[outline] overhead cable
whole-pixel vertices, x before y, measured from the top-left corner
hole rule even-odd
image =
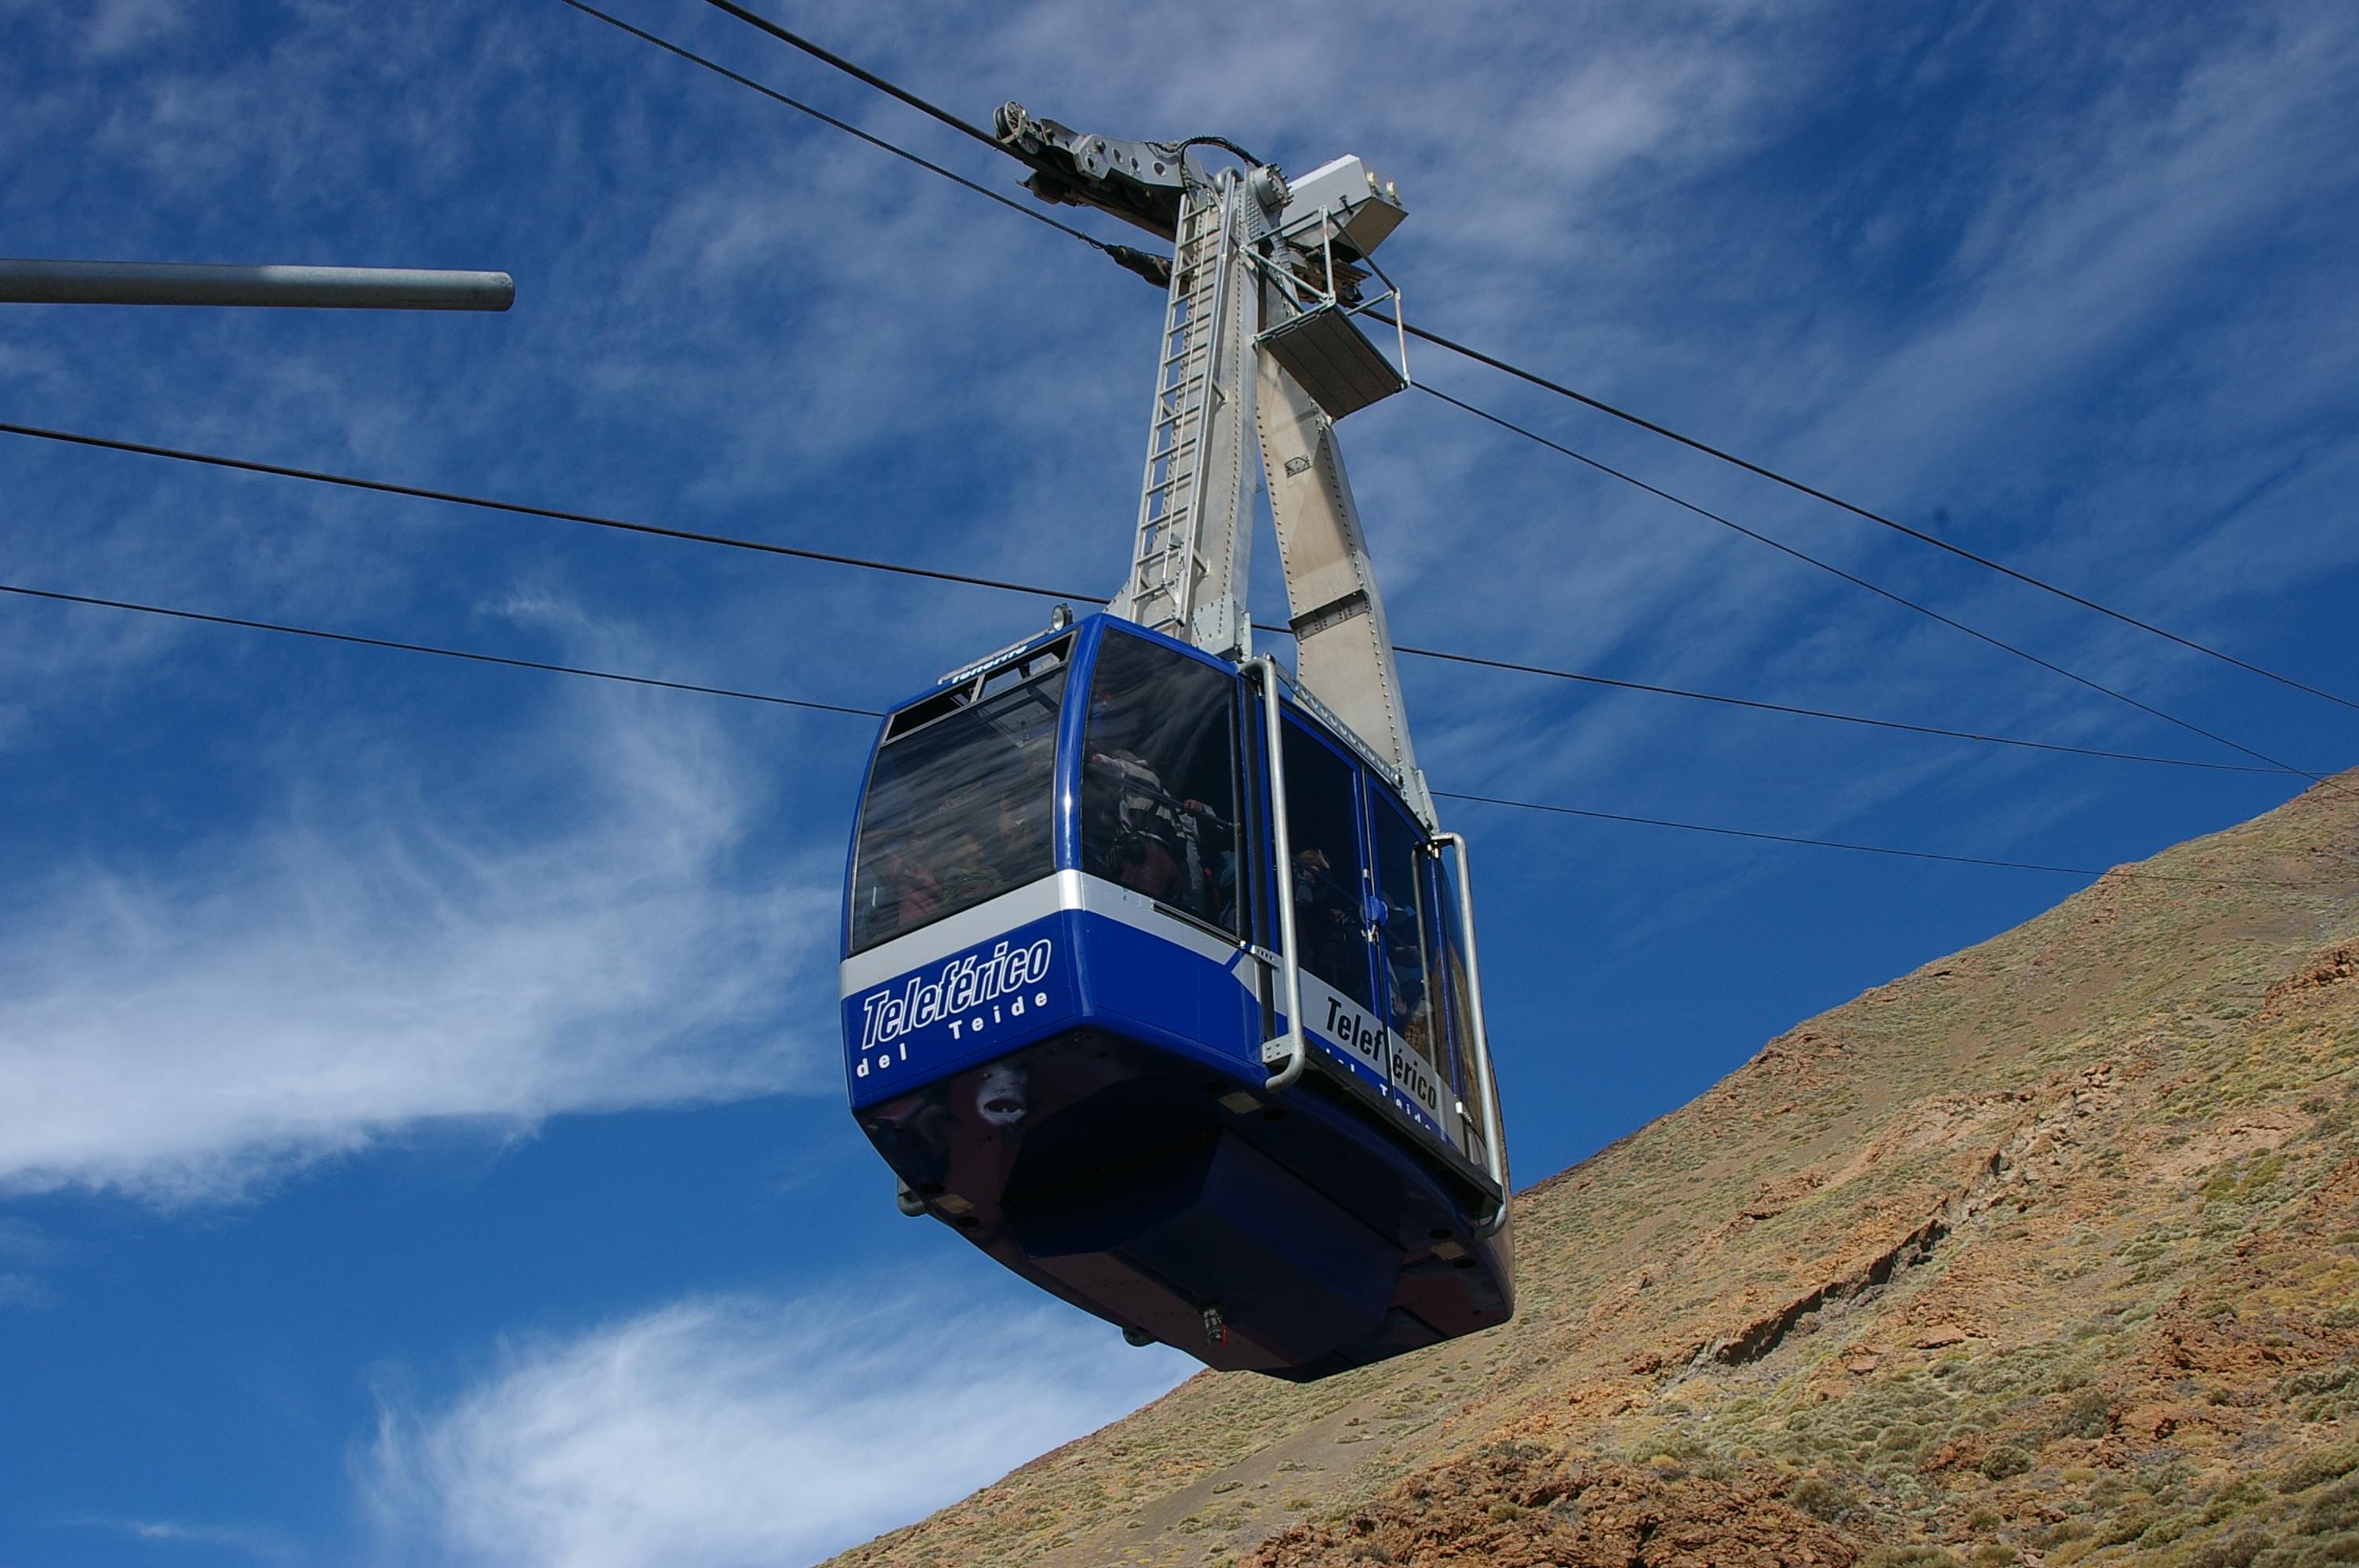
[[[1422,341],[1483,364],[1949,554],[2175,644],[2289,687],[2357,711],[2359,703],[2180,634],[1908,524],[1441,334],[1372,311],[1375,319],[1397,326]],[[729,0],[707,0],[712,5],[989,146],[1004,152],[995,136],[928,100]],[[1233,144],[1213,136],[1191,139],[1212,143],[1249,157]],[[1070,231],[1103,251],[1110,248],[1076,231]],[[580,0],[565,0],[582,9]]]
[[[489,665],[870,719],[882,718],[882,710],[520,658],[107,598],[0,583],[0,594],[162,617],[187,622],[271,633],[311,640],[436,656]],[[1440,797],[1515,809],[1652,827],[1709,835],[1956,864],[2094,878],[2104,874],[2102,870],[1919,850],[1591,810],[1473,794],[1435,792]],[[2217,881],[2235,879],[2188,878],[2129,868],[2163,880]]]
[[[1035,202],[1019,201],[897,145],[599,8],[582,0],[560,0],[561,4],[854,137],[869,145],[949,180],[1009,210],[1108,254],[1127,247],[1110,246],[1083,231],[1049,215]],[[961,122],[954,122],[962,129],[973,130]]]
[[[1062,589],[783,545],[758,540],[351,475],[0,421],[1,433],[352,489],[806,560],[1057,600],[1088,600],[1093,596]]]
[[[1418,339],[1496,370],[1990,570],[2152,635],[2245,671],[2357,711],[2359,703],[2178,633],[1935,535],[1472,347],[1410,323],[1397,322],[1378,310],[1370,312],[1375,319],[1398,327]]]
[[[1465,664],[1482,667],[1751,709],[1990,744],[2177,767],[2278,776],[2298,776],[2286,768],[2136,753],[1912,723],[1644,683],[1462,654],[1454,654],[1396,644],[1395,653]],[[1281,632],[1285,628],[1256,628]]]
[[[2267,755],[1967,626],[1928,608],[1877,587],[1866,580],[1842,570],[1701,508],[1681,498],[1538,436],[1536,433],[1445,395],[1433,394],[1464,409],[1651,493],[1735,529],[1812,565],[1821,568],[1893,601],[1917,611],[1978,639],[2039,665],[2100,693],[2209,740],[2270,765],[2271,769],[2318,782],[2321,776],[2307,770],[2299,769],[2268,757]],[[562,0],[576,9],[613,24],[634,36],[639,37],[732,80],[812,114],[832,125],[849,131],[864,139],[952,179],[961,185],[988,197],[1010,210],[1038,219],[1104,253],[1133,272],[1145,276],[1147,271],[1140,264],[1144,258],[1140,253],[1121,245],[1108,245],[1076,229],[1048,217],[830,116],[820,113],[641,29],[631,27],[578,0]],[[1750,469],[1754,466],[1664,427],[1658,427],[1535,373],[1420,328],[1400,322],[1380,311],[1370,313],[1387,324],[1401,326],[1405,331],[1455,352],[1577,401],[1625,418],[1671,438],[1691,445],[1714,456],[1729,457],[1729,460]],[[796,46],[892,95],[990,143],[996,149],[999,145],[976,128],[909,92],[798,37],[787,33],[746,12],[745,19],[783,37]],[[2253,665],[2125,616],[2115,616],[2176,642],[2339,703],[2344,699]],[[2060,589],[2052,590],[2109,614],[2117,614],[2094,601],[2081,600]],[[1879,522],[1890,521],[1852,506],[1851,509]],[[1768,477],[1779,479],[1782,482],[1794,483],[1767,470],[1756,470]],[[2051,586],[2027,577],[2023,579],[2043,588]],[[1821,496],[1833,503],[1850,507],[1832,496]],[[1932,537],[1921,535],[1945,548],[1953,547]],[[1804,486],[1796,485],[1815,497],[1821,494]],[[723,5],[735,16],[742,8]],[[1893,523],[1896,527],[1902,527],[1904,532],[1916,532]],[[1998,568],[2023,577],[2010,568]],[[1970,552],[1955,552],[1971,556]],[[1986,563],[1996,568],[1996,563]]]
[[[0,420],[0,433],[245,472],[717,546],[1059,600],[1092,602],[1097,596],[1088,591],[978,576],[452,491]],[[1396,650],[1405,655],[1721,705],[1990,744],[2182,768],[2303,775],[2280,764],[2260,769],[2234,763],[2121,752],[1905,722],[1656,685],[1436,649],[1402,645]],[[1256,630],[1289,635],[1285,626],[1256,623]]]
[[[995,137],[982,128],[877,75],[731,0],[707,0],[712,6],[813,57],[997,151],[1002,150]]]
[[[0,593],[92,607],[98,607],[203,623],[268,632],[326,642],[420,654],[486,664],[872,719],[882,717],[879,710],[558,664],[136,602],[0,583]]]
[[[2104,874],[2093,869],[1932,852],[1698,824],[1676,820],[1546,805],[1459,792],[1434,791],[1435,797],[1593,819],[1778,843],[1833,849],[1887,856],[1997,868],[2091,877]]]
[[[2008,654],[2177,727],[2270,765],[2274,769],[2321,783],[2323,776],[2287,763],[1988,633],[1727,517],[1647,482],[1523,427],[1420,383],[1427,395],[1754,540]]]

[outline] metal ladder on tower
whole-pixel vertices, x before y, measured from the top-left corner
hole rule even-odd
[[[1190,181],[1181,201],[1138,514],[1133,569],[1114,612],[1182,641],[1195,641],[1199,590],[1213,577],[1225,596],[1228,540],[1217,541],[1223,558],[1208,560],[1202,526],[1214,421],[1235,393],[1221,384],[1239,380],[1238,366],[1223,360],[1234,352],[1225,319],[1237,304],[1227,297],[1232,286],[1231,251],[1235,243],[1234,206],[1241,182],[1225,172],[1212,185]]]

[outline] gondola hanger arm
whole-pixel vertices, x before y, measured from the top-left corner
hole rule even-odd
[[[1252,535],[1252,448],[1256,448],[1288,591],[1297,680],[1395,781],[1430,829],[1436,816],[1414,756],[1381,599],[1333,424],[1407,385],[1405,342],[1396,330],[1391,361],[1358,328],[1359,314],[1397,295],[1371,257],[1405,215],[1395,183],[1349,154],[1294,179],[1222,137],[1140,142],[1081,132],[1007,103],[993,117],[999,145],[1033,171],[1027,186],[1047,202],[1093,207],[1173,243],[1164,267],[1167,302],[1129,573],[1110,603],[1113,612],[1222,656],[1243,661],[1254,653],[1245,598]],[[1121,265],[1153,278],[1157,257],[1115,246]],[[1245,166],[1211,168],[1205,149],[1217,147]]]

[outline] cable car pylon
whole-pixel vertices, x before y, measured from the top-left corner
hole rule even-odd
[[[1406,214],[1392,182],[1349,155],[1294,180],[1222,138],[1137,143],[1079,133],[1006,103],[992,128],[1043,200],[1099,208],[1172,243],[1171,255],[1106,247],[1168,291],[1130,561],[1106,611],[1051,626],[951,673],[886,715],[873,752],[849,860],[841,991],[853,1114],[894,1172],[902,1211],[947,1223],[1016,1274],[1116,1325],[1133,1344],[1171,1343],[1212,1366],[1307,1381],[1506,1322],[1514,1310],[1506,1152],[1483,1011],[1465,840],[1442,829],[1413,751],[1381,600],[1333,423],[1409,385],[1397,292],[1372,255]],[[1255,650],[1245,600],[1256,449],[1287,584],[1296,671]],[[1393,301],[1390,355],[1361,330],[1360,316]]]

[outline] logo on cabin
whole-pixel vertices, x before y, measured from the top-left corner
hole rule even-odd
[[[1440,1114],[1440,1096],[1438,1083],[1419,1057],[1410,1051],[1397,1045],[1392,1052],[1391,1079],[1396,1087],[1405,1090],[1428,1114],[1438,1118]]]
[[[1324,1033],[1353,1052],[1403,1095],[1402,1104],[1421,1107],[1429,1115],[1440,1116],[1440,1086],[1421,1057],[1396,1036],[1335,993],[1327,993]]]
[[[1384,1067],[1386,1034],[1372,1020],[1346,1003],[1343,998],[1331,992],[1327,997],[1327,1015],[1324,1029],[1334,1039],[1353,1050],[1380,1073]]]
[[[930,976],[921,971],[899,985],[875,991],[862,1000],[863,1036],[855,1076],[864,1077],[908,1060],[908,1034],[937,1023],[945,1024],[954,1041],[965,1041],[1049,1002],[1049,992],[1034,989],[1048,975],[1053,951],[1051,940],[1043,937],[1023,946],[1001,941],[987,954],[971,953],[950,959]]]

